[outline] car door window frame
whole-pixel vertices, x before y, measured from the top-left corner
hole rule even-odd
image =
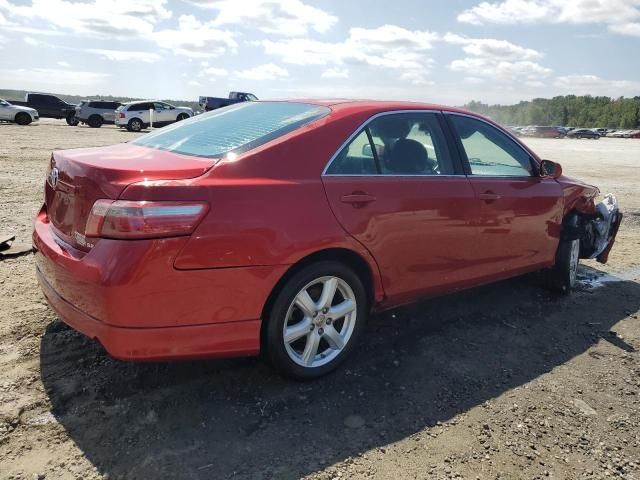
[[[420,109],[399,110],[380,112],[370,117],[361,124],[340,146],[337,150],[330,158],[322,172],[322,176],[343,177],[412,177],[435,178],[458,177],[466,175],[463,165],[453,142],[452,135],[441,110]],[[402,114],[434,114],[441,130],[445,141],[442,147],[447,150],[451,161],[454,172],[453,174],[413,174],[391,173],[382,173],[380,163],[373,139],[369,127],[372,122],[381,117]],[[372,149],[373,157],[376,167],[377,173],[356,174],[328,173],[332,164],[345,148],[349,146],[353,140],[360,135],[364,130]]]
[[[512,178],[517,179],[537,177],[539,170],[539,165],[532,153],[516,140],[514,139],[512,135],[493,124],[479,117],[459,112],[444,112],[443,116],[446,122],[455,147],[456,152],[465,174],[470,177],[481,178]],[[527,175],[487,175],[473,174],[466,151],[459,135],[451,119],[452,116],[466,117],[483,123],[508,139],[514,145],[528,156],[531,167],[531,172]]]

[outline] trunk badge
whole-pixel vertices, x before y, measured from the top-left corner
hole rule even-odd
[[[59,177],[59,170],[57,167],[53,167],[49,174],[49,182],[53,189],[56,189],[58,183]]]

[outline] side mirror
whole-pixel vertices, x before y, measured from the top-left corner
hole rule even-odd
[[[542,160],[539,167],[539,176],[543,178],[551,178],[555,179],[559,178],[562,174],[562,169],[561,165],[552,161],[548,160]]]
[[[362,156],[370,158],[374,158],[374,155],[372,147],[370,143],[366,143],[362,148]],[[384,146],[382,145],[375,144],[376,153],[378,157],[382,157],[384,150]]]

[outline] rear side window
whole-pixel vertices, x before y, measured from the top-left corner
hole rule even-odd
[[[381,116],[368,123],[336,157],[326,171],[327,175],[390,175],[413,176],[450,175],[455,174],[452,162],[438,118],[436,113],[414,112],[416,113],[394,113]]]
[[[330,113],[330,109],[326,107],[302,103],[282,102],[249,102],[230,106],[199,115],[140,137],[130,143],[188,155],[207,157],[218,157],[230,152],[241,153],[250,150],[325,116]]]

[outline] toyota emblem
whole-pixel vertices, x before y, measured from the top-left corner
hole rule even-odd
[[[49,174],[49,182],[51,186],[55,189],[57,186],[59,178],[59,170],[57,167],[53,167]]]

